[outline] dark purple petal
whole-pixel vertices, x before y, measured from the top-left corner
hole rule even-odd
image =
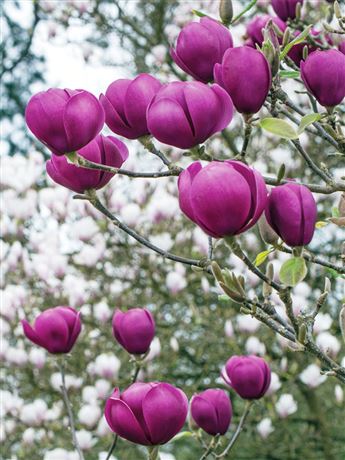
[[[195,218],[193,208],[191,201],[191,188],[192,182],[194,178],[202,168],[201,162],[194,162],[186,169],[180,174],[178,180],[179,200],[179,204],[181,209],[191,220],[195,221]]]

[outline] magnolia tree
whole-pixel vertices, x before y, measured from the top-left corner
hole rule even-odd
[[[130,8],[115,1],[122,39],[134,45],[137,69],[143,60],[152,71],[111,82],[99,97],[81,89],[50,88],[33,95],[26,105],[25,118],[28,128],[49,155],[47,162],[39,151],[3,159],[2,320],[3,391],[1,401],[5,417],[1,433],[6,458],[56,460],[155,459],[170,460],[248,458],[282,459],[315,458],[339,459],[344,457],[345,309],[341,306],[344,286],[345,152],[344,122],[345,72],[345,17],[338,3],[296,0],[203,2],[192,11],[191,3],[170,4],[158,0]],[[108,2],[88,2],[80,13],[99,20],[96,26],[106,34],[114,18],[104,19]],[[156,36],[139,26],[135,13],[146,14],[154,28],[157,10],[161,21]]]

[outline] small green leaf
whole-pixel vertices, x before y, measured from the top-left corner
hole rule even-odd
[[[321,114],[317,113],[313,113],[311,114],[305,115],[301,120],[300,124],[298,128],[298,134],[301,134],[308,126],[321,119]]]
[[[182,431],[176,435],[169,441],[170,443],[193,436],[193,433],[189,431]]]
[[[284,162],[280,167],[277,174],[277,185],[279,185],[279,184],[284,177],[285,176],[286,168]]]
[[[289,43],[288,43],[280,54],[280,60],[283,60],[284,58],[288,53],[294,45],[304,42],[306,38],[309,34],[312,27],[312,25],[308,25],[306,29],[293,40]]]
[[[300,73],[301,72],[292,70],[292,71],[287,70],[283,70],[279,72],[279,76],[282,78],[298,78],[300,77]]]
[[[320,229],[328,225],[328,222],[324,221],[318,221],[317,223],[316,221],[315,227],[316,229]]]
[[[260,126],[265,130],[286,139],[298,139],[298,134],[295,130],[291,124],[284,120],[276,118],[265,118],[260,121]]]
[[[205,13],[204,13],[201,11],[193,9],[192,12],[195,15],[199,17],[210,17]]]
[[[258,267],[259,266],[266,260],[268,256],[272,251],[273,250],[267,250],[263,251],[258,254],[257,255],[254,262],[254,265]]]
[[[281,267],[279,274],[279,277],[282,283],[283,283],[287,286],[295,286],[305,278],[307,274],[307,267],[305,261],[302,257],[293,257],[285,262]]]
[[[340,213],[338,207],[333,207],[332,210],[332,217],[334,218],[338,218],[340,217]]]

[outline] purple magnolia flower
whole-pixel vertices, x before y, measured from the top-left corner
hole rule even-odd
[[[298,3],[300,3],[302,7],[304,0],[271,0],[271,3],[274,10],[277,15],[280,18],[284,21],[288,19],[294,19],[296,16],[296,7]]]
[[[243,232],[254,225],[261,215],[267,203],[267,191],[264,180],[259,172],[241,162],[229,160],[223,162],[213,161],[203,168],[199,161],[193,163],[180,174],[178,182],[179,198],[180,207],[186,216],[202,228],[208,235],[217,238],[239,234]]]
[[[155,334],[155,324],[153,316],[148,310],[141,308],[134,308],[122,313],[118,308],[114,314],[112,323],[114,336],[124,349],[125,348],[130,354],[143,354],[148,351]]]
[[[224,52],[234,44],[229,30],[217,21],[207,17],[202,17],[199,23],[195,22],[191,22],[183,28],[178,37],[175,49],[170,50],[171,57],[180,68],[197,80],[203,81],[205,84],[213,79],[213,68],[215,63],[221,63]]]
[[[236,108],[240,113],[251,114],[258,112],[264,103],[271,85],[271,72],[269,63],[263,54],[259,51],[248,46],[243,46],[229,49],[224,53],[222,64],[216,64],[214,68],[215,81],[222,86],[229,93]]]
[[[269,15],[262,15],[260,16],[255,16],[248,24],[246,28],[246,33],[250,40],[253,47],[257,44],[261,47],[264,39],[263,30],[266,26],[269,20],[272,19],[274,23],[283,33],[287,27],[284,21],[277,17],[273,17]],[[279,40],[281,43],[281,39],[279,36]]]
[[[179,389],[167,383],[153,382],[155,383],[144,383],[138,382],[129,386],[121,395],[119,389],[115,389],[113,393],[106,403],[105,410],[105,416],[111,430],[123,438],[135,443],[143,445],[156,445],[165,444],[179,432],[183,426],[187,417],[188,407],[188,401],[186,395]]]
[[[26,123],[32,132],[37,138],[57,155],[61,155],[75,151],[83,147],[96,137],[101,130],[104,124],[104,112],[97,98],[87,91],[81,90],[76,90],[52,88],[46,91],[38,93],[31,98],[27,105],[25,112]]]
[[[68,162],[66,157],[53,154],[46,164],[46,169],[49,176],[57,183],[77,193],[82,193],[86,190],[93,189],[100,189],[110,181],[114,174],[107,172],[98,170],[94,170],[76,166]],[[105,165],[120,168],[128,156],[128,150],[125,144],[118,139],[112,136],[108,136],[98,135],[93,141],[78,151],[78,154],[88,160]]]
[[[229,359],[222,370],[222,376],[225,382],[229,385],[244,399],[258,399],[264,396],[270,384],[271,378],[271,372],[269,367],[265,360],[259,357],[252,355],[248,356],[234,356]]]
[[[64,353],[69,353],[74,345],[81,330],[81,326],[80,313],[70,307],[62,306],[58,306],[58,307],[47,309],[37,317],[33,327],[25,320],[22,321],[23,330],[27,338],[34,343],[44,348],[53,354]]]
[[[297,246],[301,246],[309,244],[312,239],[314,233],[317,214],[316,204],[313,196],[307,187],[292,182],[275,187],[270,194],[265,211],[266,218],[269,224],[285,243],[292,247]]]
[[[224,390],[218,389],[210,389],[194,395],[191,401],[191,413],[195,423],[207,433],[214,436],[218,434],[223,435],[226,433],[229,427],[232,415],[232,408],[230,398]]]
[[[233,114],[233,105],[231,99],[226,92],[219,86],[215,84],[209,86],[200,82],[173,82],[162,87],[152,101],[148,108],[147,115],[148,128],[151,134],[163,143],[183,149],[191,148],[204,141],[217,132],[223,130],[231,121]]]
[[[146,118],[146,114],[147,108],[152,99],[162,85],[157,79],[150,75],[145,73],[138,75],[134,80],[126,79],[119,79],[110,84],[106,91],[105,95],[101,94],[100,100],[105,112],[105,120],[108,127],[115,133],[130,139],[136,139],[144,135],[149,134]]]
[[[307,88],[322,106],[329,107],[335,106],[342,102],[345,96],[345,55],[334,49],[324,51],[316,51],[310,54],[304,62],[301,62],[301,76]]]

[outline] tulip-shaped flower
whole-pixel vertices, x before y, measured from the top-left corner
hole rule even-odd
[[[217,21],[207,17],[202,17],[199,23],[195,22],[189,23],[183,28],[178,37],[175,49],[170,50],[171,57],[180,68],[197,80],[202,81],[206,83],[213,80],[213,68],[215,63],[221,63],[224,52],[234,45],[229,30]]]
[[[271,0],[271,3],[274,10],[278,17],[285,21],[288,19],[294,19],[296,16],[296,8],[298,3],[302,6],[304,0]]]
[[[243,232],[254,225],[261,215],[267,203],[267,191],[264,180],[259,172],[241,162],[229,160],[223,162],[213,161],[204,167],[198,162],[194,162],[180,174],[178,182],[179,198],[180,207],[184,214],[203,229],[209,235],[216,238],[235,235]]]
[[[315,51],[308,56],[305,62],[301,62],[301,76],[307,88],[322,106],[329,107],[335,106],[342,102],[345,96],[345,55],[338,50],[333,49],[325,51]]]
[[[82,148],[92,140],[101,130],[104,124],[104,112],[102,107],[96,97],[87,91],[54,88],[43,92],[39,92],[31,98],[26,107],[25,116],[26,122],[31,131],[37,138],[57,155],[61,155],[75,151]]]
[[[307,187],[291,182],[274,188],[270,194],[265,211],[266,218],[269,224],[285,243],[292,247],[305,245],[309,244],[312,239],[314,233],[317,214],[316,204],[313,195]]]
[[[342,40],[339,45],[338,47],[340,52],[342,52],[345,56],[345,40]]]
[[[137,444],[146,445],[156,445],[165,444],[179,432],[183,426],[187,417],[188,407],[188,401],[186,395],[179,389],[167,383],[153,382],[155,383],[145,383],[137,382],[128,387],[121,395],[119,389],[115,389],[113,393],[106,403],[105,410],[105,417],[112,431],[121,437]]]
[[[252,46],[255,48],[256,43],[261,47],[264,40],[263,31],[267,24],[271,18],[273,22],[283,33],[287,26],[281,19],[277,17],[273,17],[269,15],[262,15],[260,16],[255,16],[253,20],[252,20],[247,24],[246,31],[247,35],[250,40]]]
[[[244,399],[258,399],[264,396],[269,387],[271,379],[271,372],[269,367],[265,360],[256,356],[232,356],[227,362],[222,371],[222,376],[225,382],[229,385]]]
[[[231,121],[233,114],[233,105],[231,99],[224,89],[215,84],[210,86],[200,82],[173,82],[164,86],[157,94],[148,108],[147,115],[148,128],[151,134],[163,143],[183,149],[191,148],[204,141],[217,132],[223,130]]]
[[[80,313],[70,307],[62,306],[51,308],[46,310],[37,317],[33,327],[25,320],[22,321],[23,330],[27,338],[34,343],[44,348],[49,352],[53,354],[65,353],[69,353],[74,345],[81,330],[81,326]]]
[[[127,350],[131,354],[143,354],[148,351],[155,334],[155,324],[153,316],[147,309],[139,308],[134,308],[124,312],[117,309],[113,317],[112,323],[114,336],[121,346]]]
[[[209,389],[198,394],[194,395],[191,401],[191,411],[192,417],[196,424],[206,432],[209,434],[214,436],[218,434],[223,435],[226,433],[229,427],[232,415],[232,408],[230,398],[224,390],[218,389]]]
[[[110,181],[114,174],[107,172],[98,170],[94,170],[76,166],[68,162],[66,157],[53,154],[46,164],[46,169],[49,176],[57,183],[77,193],[81,193],[91,189],[100,189]],[[99,135],[86,146],[79,150],[78,154],[88,160],[101,164],[114,167],[119,168],[128,157],[128,150],[124,143],[112,136],[107,136]]]
[[[251,114],[258,112],[264,103],[269,91],[271,84],[271,72],[269,63],[263,54],[259,51],[248,46],[243,46],[229,49],[224,53],[222,64],[216,64],[214,68],[215,81],[223,87],[229,93],[236,108],[240,113]]]
[[[105,95],[101,94],[100,100],[105,112],[105,120],[108,127],[115,133],[130,139],[136,139],[149,133],[147,126],[146,115],[146,111],[149,104],[154,96],[161,87],[161,83],[151,75],[143,73],[139,75],[133,80],[127,79],[119,79],[110,84],[106,91]]]

